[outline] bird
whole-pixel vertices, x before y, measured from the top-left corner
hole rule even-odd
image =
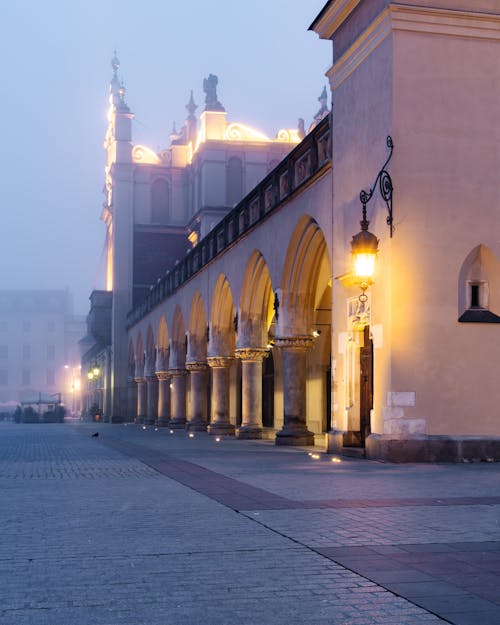
[[[97,437],[99,436],[99,432],[96,432],[91,435],[93,437]]]

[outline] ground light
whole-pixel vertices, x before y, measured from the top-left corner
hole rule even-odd
[[[188,434],[189,438],[194,438],[194,434],[192,433],[190,433]]]

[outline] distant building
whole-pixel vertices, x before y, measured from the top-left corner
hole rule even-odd
[[[35,399],[41,395],[54,397],[54,402],[62,401],[70,411],[77,410],[79,405],[80,371],[79,367],[80,357],[78,342],[84,334],[84,317],[72,315],[71,295],[66,290],[1,290],[0,295],[0,409],[12,407],[21,402]]]

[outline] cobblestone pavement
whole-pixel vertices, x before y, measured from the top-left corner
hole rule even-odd
[[[20,425],[0,423],[0,625],[421,625],[447,622],[459,625],[500,624],[500,464],[438,465],[390,465],[353,459],[335,463],[323,454],[317,461],[308,455],[312,450],[275,448],[271,443],[214,438],[201,433],[190,439],[185,432],[117,425]]]

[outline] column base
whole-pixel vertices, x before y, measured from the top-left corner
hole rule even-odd
[[[240,439],[263,439],[263,431],[261,427],[255,426],[242,426],[236,430],[236,437]]]
[[[168,427],[169,424],[169,420],[167,416],[167,418],[163,417],[163,418],[158,419],[156,425],[159,427]]]
[[[186,426],[186,430],[192,432],[206,432],[208,427],[206,422],[199,420],[201,421],[192,421],[187,423]]]
[[[210,435],[226,435],[231,436],[235,435],[235,426],[230,423],[212,423],[207,426],[207,430]]]
[[[109,423],[125,423],[126,421],[127,420],[123,417],[119,416],[110,416],[109,419]]]
[[[186,427],[186,421],[184,420],[181,420],[177,421],[169,421],[168,426],[171,429],[185,429]]]
[[[134,418],[134,423],[137,424],[143,424],[145,419],[145,417],[143,416],[139,416]]]
[[[307,430],[308,429],[300,430],[286,430],[284,429],[276,433],[275,445],[284,446],[309,446],[314,445],[314,433]]]
[[[149,425],[155,425],[155,418],[153,417],[146,417],[144,421],[144,424]]]

